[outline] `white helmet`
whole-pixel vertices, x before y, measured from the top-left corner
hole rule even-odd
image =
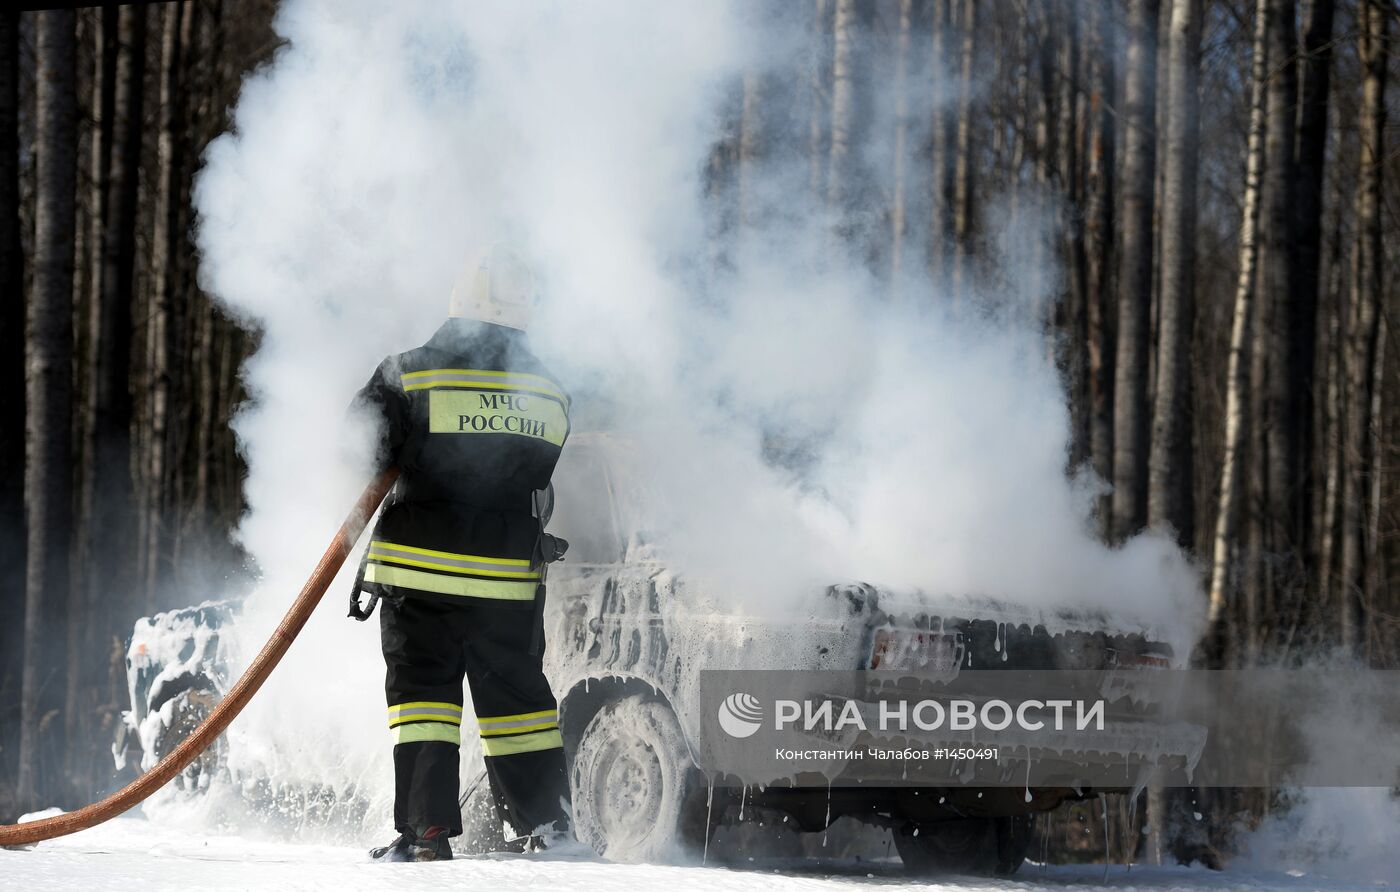
[[[463,268],[454,284],[448,315],[498,324],[523,331],[529,327],[537,297],[534,273],[520,254],[507,245],[497,243],[477,252]]]

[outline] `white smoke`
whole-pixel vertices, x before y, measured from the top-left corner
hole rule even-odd
[[[751,188],[786,205],[733,244],[726,272],[717,275],[703,172],[721,128],[721,108],[741,73],[804,53],[800,34],[765,26],[730,4],[342,2],[291,0],[276,20],[287,47],[244,84],[231,133],[211,145],[195,190],[205,286],[263,336],[243,372],[254,401],[234,422],[250,470],[241,539],[265,573],[238,633],[251,655],[301,585],[365,480],[367,427],[344,416],[349,399],[384,355],[419,345],[441,322],[457,265],[482,239],[511,239],[538,260],[546,296],[532,340],[580,406],[635,443],[650,521],[679,569],[701,580],[721,609],[800,615],[813,586],[856,580],[935,591],[982,593],[1030,603],[1112,608],[1188,643],[1200,615],[1195,571],[1168,541],[1143,537],[1116,551],[1099,545],[1087,529],[1093,485],[1066,477],[1068,410],[1032,308],[1049,299],[1035,287],[984,289],[957,305],[917,273],[890,288],[833,245],[828,218],[802,191],[807,159],[770,153]],[[382,810],[390,779],[376,629],[340,617],[350,569],[235,731],[239,756],[293,777],[368,791]],[[1044,283],[1043,256],[989,232],[987,264],[998,282]],[[802,71],[785,70],[773,92],[776,107],[801,90]],[[865,161],[889,156],[881,102]],[[872,198],[886,191],[880,178],[863,186]]]
[[[1381,787],[1352,788],[1318,787],[1287,790],[1289,802],[1266,818],[1244,841],[1244,852],[1236,863],[1239,867],[1286,872],[1296,876],[1338,879],[1385,888],[1400,874],[1400,857],[1395,850],[1396,827],[1400,827],[1400,800],[1392,789]]]

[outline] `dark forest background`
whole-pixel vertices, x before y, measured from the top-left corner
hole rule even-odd
[[[813,38],[798,100],[758,70],[737,81],[707,172],[715,264],[770,198],[750,193],[751,172],[779,150],[805,153],[809,189],[840,221],[835,234],[889,282],[921,266],[936,284],[928,299],[955,299],[985,268],[997,225],[988,198],[1049,214],[1053,224],[1039,251],[1058,274],[1045,345],[1061,369],[1074,428],[1066,472],[1088,466],[1112,486],[1096,507],[1100,536],[1115,543],[1146,527],[1170,531],[1200,562],[1212,626],[1194,659],[1212,667],[1288,662],[1337,651],[1377,667],[1400,668],[1400,479],[1389,460],[1400,455],[1400,351],[1389,344],[1389,319],[1400,306],[1400,152],[1394,80],[1400,5],[1390,0],[797,0],[753,6]],[[78,806],[111,783],[109,743],[125,702],[124,640],[137,616],[204,599],[212,583],[253,573],[230,537],[242,510],[242,464],[228,423],[244,399],[238,368],[258,340],[200,289],[190,195],[204,146],[227,127],[242,77],[275,55],[274,0],[187,0],[180,3],[0,14],[0,466],[0,565],[10,570],[0,592],[0,819],[49,803]],[[1263,813],[1271,798],[1218,796],[1204,811]],[[1098,828],[1104,805],[1088,803],[1074,820]],[[893,103],[895,133],[873,132],[891,117],[871,110]]]

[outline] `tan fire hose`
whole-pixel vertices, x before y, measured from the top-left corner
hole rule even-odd
[[[400,471],[392,467],[378,476],[365,490],[278,627],[238,681],[202,723],[154,767],[111,796],[76,811],[23,824],[0,826],[0,846],[25,845],[77,832],[102,823],[134,807],[166,784],[208,748],[250,701],[276,666],[306,623]]]

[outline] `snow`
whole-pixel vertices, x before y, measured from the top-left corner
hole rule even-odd
[[[0,889],[156,890],[231,889],[333,889],[339,891],[386,888],[441,889],[576,889],[591,892],[630,892],[644,888],[663,888],[671,892],[726,892],[761,888],[778,892],[889,887],[914,890],[1003,890],[1071,892],[1078,890],[1295,890],[1299,892],[1343,892],[1395,888],[1395,881],[1354,883],[1260,869],[1214,872],[1201,868],[1155,868],[1093,865],[1042,867],[1028,863],[1016,879],[996,880],[950,877],[932,883],[913,881],[903,875],[896,859],[880,861],[759,859],[743,867],[627,865],[573,857],[496,855],[432,864],[377,864],[368,861],[364,849],[332,845],[309,845],[231,836],[209,836],[136,817],[124,817],[92,830],[43,843],[27,851],[0,850]]]

